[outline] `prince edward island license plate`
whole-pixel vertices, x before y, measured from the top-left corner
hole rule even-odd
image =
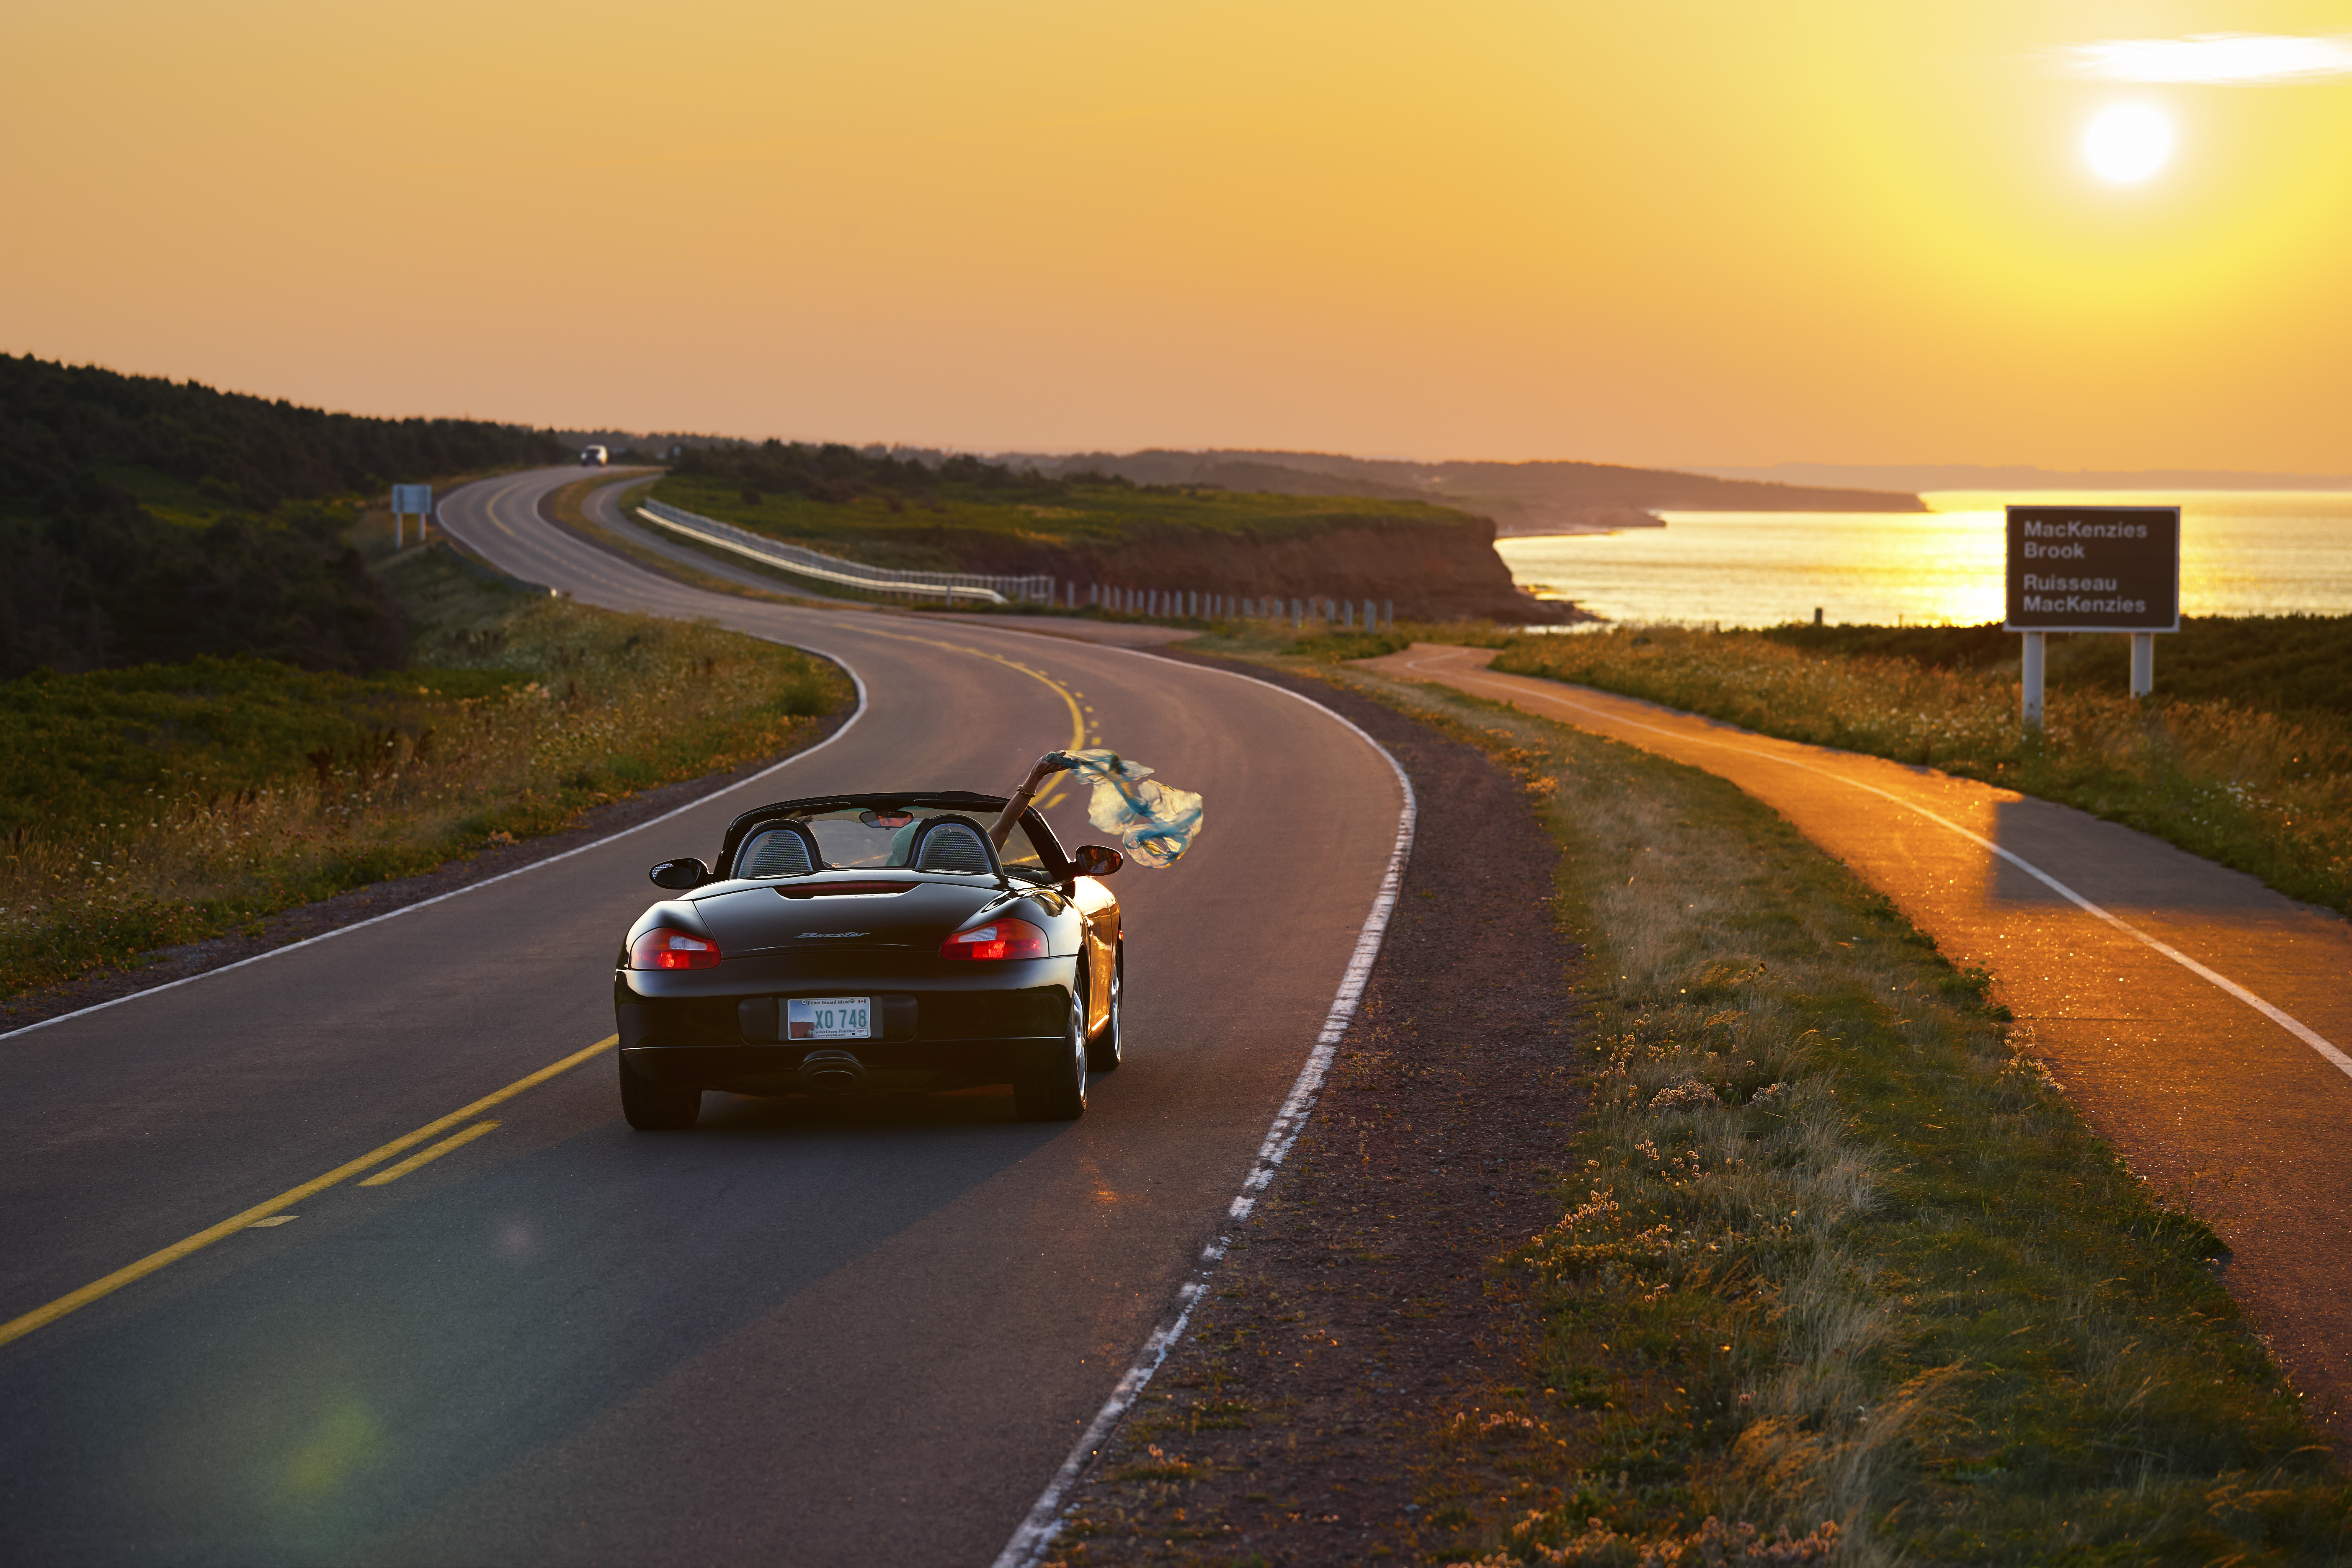
[[[787,1037],[793,1040],[870,1039],[870,997],[857,996],[812,999],[787,999]]]

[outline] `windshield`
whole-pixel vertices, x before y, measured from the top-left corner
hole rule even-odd
[[[808,866],[805,842],[794,828],[780,824],[761,827],[748,837],[737,856],[735,875],[747,879],[805,874],[814,869],[887,868],[906,867],[921,823],[940,816],[961,816],[986,829],[995,818],[992,811],[945,806],[908,805],[841,809],[797,814],[787,821],[805,826],[814,837],[823,865]],[[1047,877],[1040,854],[1023,826],[1016,821],[999,853],[1007,871],[1035,880]],[[950,858],[927,856],[927,869],[961,870],[961,865]]]

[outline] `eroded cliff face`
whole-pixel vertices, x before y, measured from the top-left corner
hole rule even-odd
[[[1267,596],[1391,602],[1398,617],[1437,620],[1483,616],[1511,624],[1559,623],[1581,618],[1569,605],[1538,600],[1518,590],[1494,547],[1495,526],[1485,519],[1466,518],[1457,523],[1406,524],[1384,520],[1267,539],[1242,533],[1180,529],[1140,530],[1115,551],[998,540],[970,570],[1003,573],[1050,573],[1062,581],[1138,588]]]

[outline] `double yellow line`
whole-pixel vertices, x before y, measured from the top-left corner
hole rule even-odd
[[[0,1345],[17,1340],[125,1286],[150,1276],[210,1245],[417,1145],[478,1113],[511,1099],[615,1046],[618,1036],[612,1036],[534,1072],[494,1092],[347,1163],[1,1325]],[[496,1126],[493,1122],[465,1132],[371,1181],[379,1184]]]
[[[0,1326],[0,1346],[24,1337],[130,1284],[145,1278],[215,1243],[422,1143],[476,1115],[550,1079],[617,1044],[613,1035],[313,1179],[191,1236]],[[888,631],[871,633],[992,660],[1044,683],[1064,700],[1072,720],[1070,749],[1081,749],[1086,743],[1086,718],[1076,693],[1046,673],[1018,660],[977,647]],[[362,1185],[383,1184],[493,1129],[497,1123],[487,1123],[462,1132],[367,1179]],[[1040,805],[1059,797],[1058,788]]]
[[[973,647],[898,632],[861,627],[871,634],[964,654],[995,662],[1045,684],[1066,703],[1073,726],[1067,749],[1075,751],[1086,747],[1087,723],[1076,693],[1045,672],[1014,658]],[[1070,774],[1058,774],[1044,796],[1034,804],[1041,810],[1060,801]]]

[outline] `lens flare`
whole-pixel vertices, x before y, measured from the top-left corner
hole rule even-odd
[[[2147,104],[2126,103],[2107,108],[2091,120],[2082,141],[2083,154],[2095,174],[2114,184],[2132,184],[2146,180],[2163,167],[2171,156],[2175,140],[2172,123],[2161,111]]]

